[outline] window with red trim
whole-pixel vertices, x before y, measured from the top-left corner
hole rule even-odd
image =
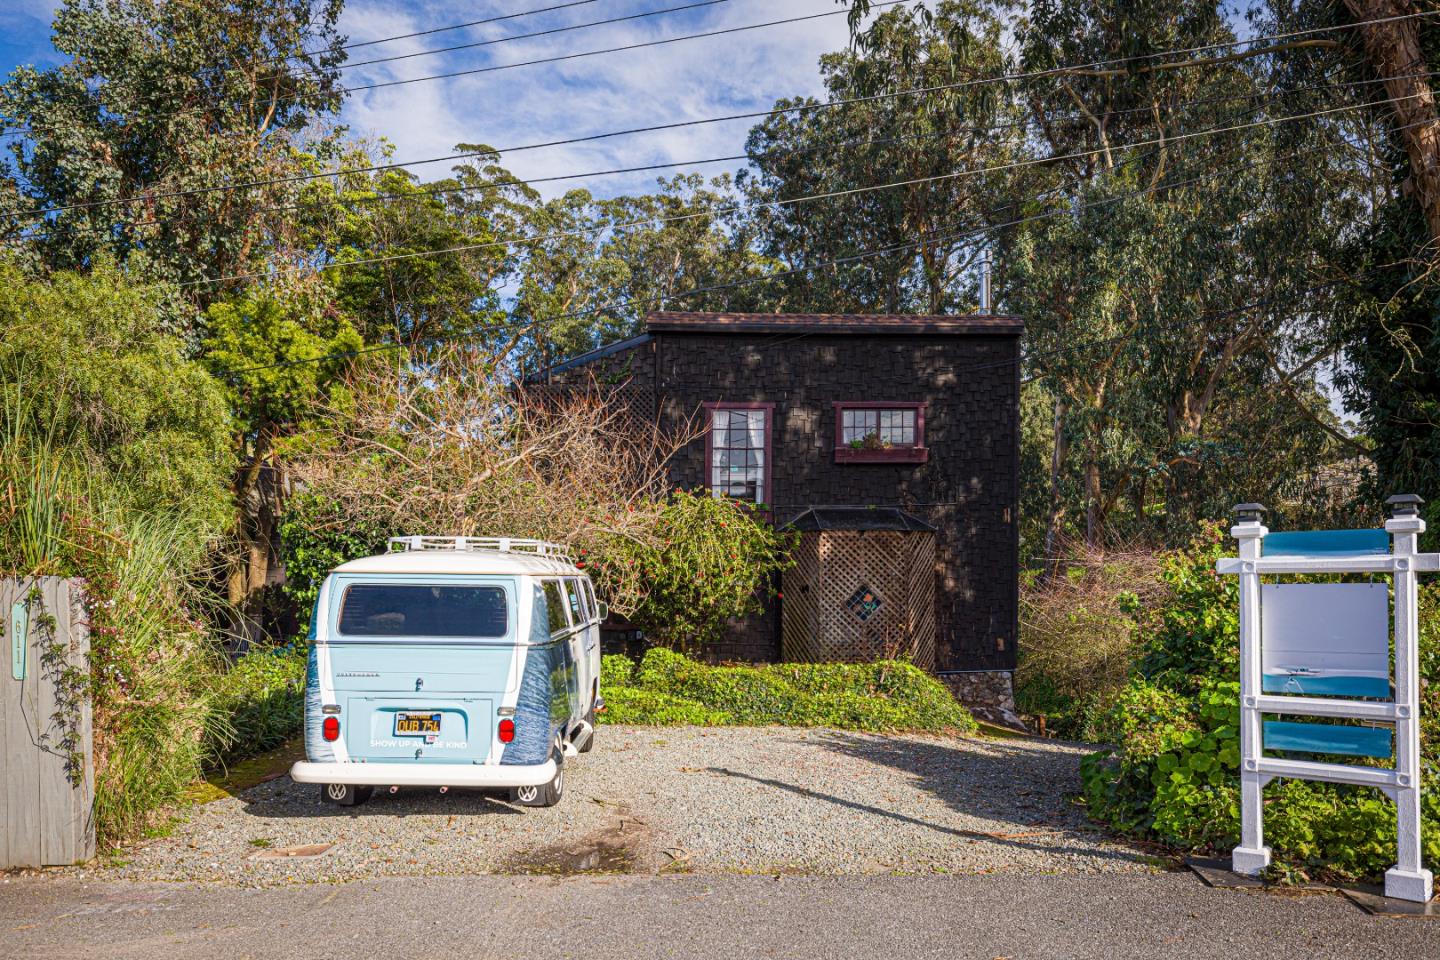
[[[707,478],[713,495],[762,504],[769,495],[772,404],[707,404],[710,420],[710,429],[707,435]]]
[[[925,402],[870,402],[835,402],[835,462],[840,463],[922,463],[928,461],[928,450],[925,445]]]

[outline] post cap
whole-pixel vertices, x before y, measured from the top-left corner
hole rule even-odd
[[[1386,499],[1386,504],[1392,508],[1392,515],[1396,518],[1418,516],[1420,507],[1424,504],[1423,498],[1415,494],[1396,494]]]
[[[1265,507],[1258,503],[1243,503],[1235,506],[1232,511],[1238,522],[1244,523],[1249,522],[1260,522],[1267,511]]]

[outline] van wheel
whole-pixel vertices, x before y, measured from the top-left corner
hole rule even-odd
[[[341,806],[357,806],[366,802],[371,796],[373,792],[373,786],[359,786],[347,784],[327,784],[321,786],[320,791],[323,800]]]
[[[555,757],[557,765],[556,773],[550,782],[544,785],[520,787],[511,791],[511,801],[521,805],[539,807],[551,807],[559,803],[563,796],[564,786],[563,755],[558,750]]]

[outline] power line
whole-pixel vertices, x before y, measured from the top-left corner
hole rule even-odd
[[[847,9],[841,9],[757,23],[694,33],[673,37],[512,63],[493,65],[409,79],[386,81],[340,88],[340,93],[353,93],[443,79],[451,79],[536,65],[542,65],[661,46],[692,40],[723,36],[772,27],[816,20],[849,13]],[[879,9],[905,2],[905,0],[885,0],[872,5],[872,9]],[[295,97],[279,98],[278,102]]]
[[[672,44],[685,41],[729,35],[836,16],[847,13],[845,8],[813,14],[693,33],[672,37],[505,64],[497,64],[446,73],[337,88],[334,92],[342,95],[436,80],[441,80],[567,61]],[[562,29],[578,29],[582,26],[595,26],[721,3],[729,0],[708,0],[650,13],[609,19]],[[514,39],[562,32],[558,29],[533,34],[480,42],[462,46],[482,46]],[[277,106],[300,99],[303,94],[293,93],[275,97],[271,103]],[[894,6],[906,0],[886,0],[873,6],[878,9]],[[417,53],[367,62],[384,62],[423,54]],[[279,78],[282,74],[273,74],[270,78]]]
[[[340,64],[337,69],[344,70],[488,46],[518,40],[529,39],[613,24],[638,20],[726,3],[731,0],[698,0],[687,4],[627,15],[569,25],[503,37],[371,59]]]
[[[436,256],[546,241],[614,229],[711,217],[744,210],[745,205],[733,205],[705,211],[667,217],[648,218],[600,227],[557,232],[552,234],[457,245],[442,249],[334,262],[311,268],[301,265],[284,270],[250,272],[183,282],[177,286],[183,288],[207,284],[269,278],[281,272],[292,273],[310,269],[320,272],[336,267],[371,265],[426,256]],[[835,190],[749,205],[751,209],[772,208],[938,182],[1063,161],[1092,158],[1105,153],[1105,149],[1091,149],[1055,156],[1049,156],[881,184]],[[1412,94],[1381,100],[1181,134],[1128,144],[1123,149],[1180,142],[1185,140],[1305,119],[1311,119],[1413,99],[1427,94]]]
[[[889,246],[760,276],[743,278],[726,283],[693,288],[671,295],[666,299],[676,299],[769,281],[793,275],[847,264],[878,256],[903,252],[942,242],[957,241],[1069,213],[1073,209],[1096,208],[1156,192],[1175,189],[1214,178],[1238,168],[1220,168],[1182,181],[1158,184],[1119,195],[1013,219],[1009,221],[941,236]],[[607,308],[593,308],[545,318],[536,318],[528,323],[479,326],[463,335],[423,341],[421,345],[435,345],[451,341],[468,340],[487,333],[511,333],[528,326],[549,325],[568,319],[577,319],[603,312]],[[268,369],[351,358],[372,353],[411,348],[417,344],[380,344],[316,357],[251,366],[222,372],[234,375]],[[1289,153],[1276,159],[1289,159],[1326,149],[1326,144]],[[1037,354],[1002,362],[1006,365],[1031,359]],[[1072,345],[1063,349],[1070,349],[1100,345],[1094,342]],[[634,305],[627,302],[615,305],[612,310]],[[1253,161],[1237,169],[1247,169],[1256,165]],[[813,334],[803,333],[792,339],[799,339]],[[1006,205],[1013,206],[1023,201],[1015,200]],[[1055,188],[1045,193],[1053,194],[1062,188]],[[1120,338],[1112,338],[1109,342],[1117,342]],[[1069,186],[1077,185],[1078,181],[1072,181]]]
[[[53,213],[169,198],[307,181],[348,174],[384,171],[498,154],[507,154],[591,142],[623,136],[687,128],[721,122],[758,119],[803,111],[824,109],[996,83],[1005,83],[1060,75],[1080,69],[1189,53],[1221,46],[1235,46],[1334,30],[1340,27],[1328,27],[1188,48],[1020,73],[1013,73],[877,94],[646,126],[527,144],[486,151],[470,151],[399,163],[375,164],[327,171],[245,181],[239,183],[147,193],[103,200],[85,201],[38,208],[16,216],[39,219]],[[1397,17],[1363,21],[1347,26],[1357,26],[1434,14],[1413,14]]]
[[[506,21],[595,3],[599,0],[573,0],[568,2],[418,31],[320,49],[308,50],[261,60],[260,65],[276,64],[397,41]],[[481,44],[469,44],[393,57],[337,65],[336,70],[455,50],[513,39],[522,39],[591,26],[596,26],[633,18],[616,18],[548,31],[543,31],[487,41]],[[33,131],[27,127],[0,131],[0,137],[21,136],[27,135]],[[707,3],[697,3],[690,6],[703,6],[709,3],[721,3],[729,0],[707,0]],[[280,75],[272,75],[262,78],[266,81]],[[654,16],[654,12],[636,16]]]
[[[497,190],[505,187],[616,175],[744,160],[752,162],[774,156],[794,155],[832,147],[845,148],[938,139],[965,133],[984,133],[1000,130],[1026,127],[1035,122],[1031,118],[985,127],[970,125],[923,134],[855,141],[817,143],[803,147],[757,154],[739,154],[558,175],[528,179],[515,178],[468,186],[455,186],[402,193],[381,193],[340,202],[362,204],[443,196],[449,194]],[[1168,105],[1168,110],[1217,103],[1278,97],[1307,92],[1365,86],[1385,82],[1379,78],[1334,84],[1317,84],[1280,90],[1192,99]],[[261,212],[299,210],[327,206],[330,200],[310,200],[260,206],[249,211],[252,215]],[[122,220],[112,222],[109,228],[150,226],[187,222],[191,218],[181,215],[132,221]],[[1044,117],[1045,124],[1083,120],[1084,114],[1075,113]],[[1151,106],[1114,110],[1113,116],[1151,112]],[[11,245],[41,239],[31,235],[0,241]],[[1411,77],[1432,77],[1439,71],[1431,71]]]

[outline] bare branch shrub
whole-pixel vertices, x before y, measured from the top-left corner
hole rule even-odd
[[[1090,550],[1076,544],[1059,575],[1048,578],[1034,577],[1022,579],[1020,601],[1020,641],[1016,680],[1017,695],[1022,712],[1046,716],[1049,731],[1085,739],[1092,724],[1126,682],[1138,651],[1135,637],[1136,615],[1164,592],[1157,576],[1159,563],[1155,553],[1141,548]]]
[[[593,382],[562,393],[531,391],[502,374],[500,358],[469,348],[453,348],[416,363],[364,366],[352,375],[346,402],[324,413],[327,436],[293,460],[293,474],[308,489],[337,503],[342,522],[365,522],[412,534],[536,537],[565,544],[579,557],[604,555],[614,538],[658,546],[657,521],[668,488],[666,463],[701,433],[692,421],[668,430],[635,415],[613,389]],[[606,582],[608,602],[622,616],[633,612],[646,593],[638,574],[615,569]]]

